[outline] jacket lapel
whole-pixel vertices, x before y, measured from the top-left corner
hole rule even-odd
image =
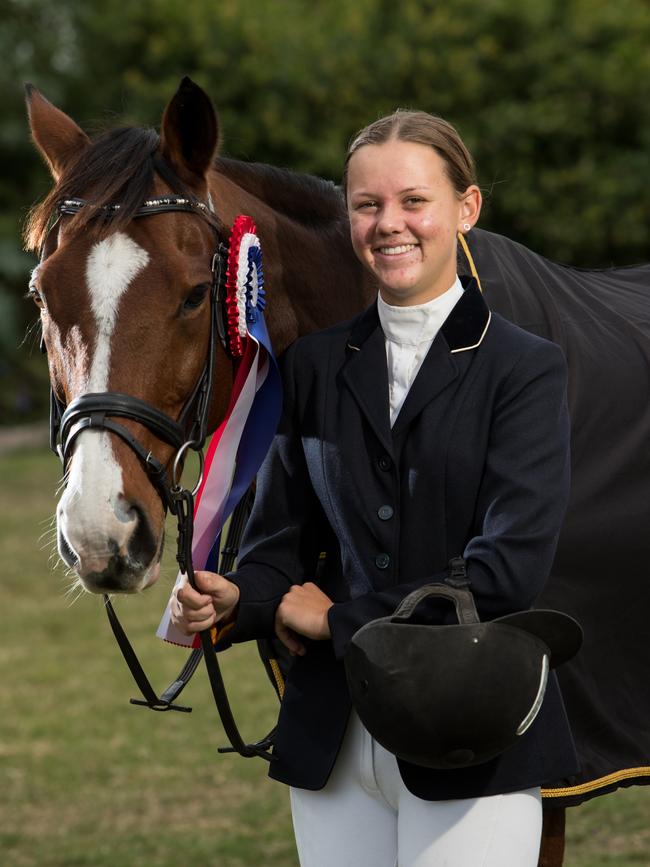
[[[391,431],[385,337],[380,324],[376,302],[356,320],[347,342],[347,360],[342,369],[343,378],[373,430],[388,452],[392,454],[394,438],[411,423],[424,407],[452,383],[459,375],[461,367],[456,354],[474,350],[480,345],[488,329],[491,315],[474,278],[461,277],[464,293],[443,324],[420,368]]]
[[[341,371],[344,380],[374,432],[386,450],[392,454],[392,442],[390,422],[388,379],[385,340],[380,324],[375,303],[360,316],[349,336],[346,349],[347,359]]]
[[[461,367],[457,354],[476,349],[482,341],[490,321],[490,312],[486,305],[476,281],[472,278],[462,277],[464,293],[452,310],[440,329],[430,348],[410,389],[392,429],[392,436],[396,437],[408,426],[424,407],[458,377]]]
[[[450,351],[443,334],[439,332],[432,344],[412,384],[392,429],[392,436],[395,437],[411,423],[424,407],[458,377],[458,365]]]

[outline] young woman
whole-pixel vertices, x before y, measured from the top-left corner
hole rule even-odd
[[[234,623],[227,639],[237,641],[276,634],[295,655],[281,709],[270,776],[289,784],[298,850],[303,867],[431,867],[534,867],[537,863],[542,819],[540,785],[576,771],[576,757],[556,681],[551,677],[539,717],[517,744],[498,758],[474,767],[438,772],[396,759],[373,740],[351,709],[342,660],[349,639],[364,623],[392,612],[403,597],[420,586],[445,579],[450,558],[464,556],[481,620],[531,607],[549,573],[568,494],[568,426],[565,361],[559,348],[491,314],[475,281],[456,275],[457,237],[477,223],[482,202],[471,157],[452,126],[423,112],[397,112],[368,126],[352,142],[346,162],[345,187],[354,252],[378,282],[378,301],[355,320],[296,341],[284,357],[285,402],[282,423],[258,478],[256,499],[237,571],[228,576],[197,572],[198,593],[185,585],[173,605],[175,623],[190,634],[218,623]],[[442,602],[427,611],[433,622],[452,622]],[[314,583],[316,561],[326,551],[325,565]]]

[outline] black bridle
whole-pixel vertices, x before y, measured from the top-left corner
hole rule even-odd
[[[217,249],[212,259],[210,332],[207,356],[197,383],[182,409],[178,420],[174,420],[154,406],[136,397],[116,392],[89,393],[78,398],[66,407],[51,391],[50,445],[59,455],[66,470],[76,438],[81,432],[92,428],[106,430],[120,437],[137,455],[166,507],[173,513],[176,498],[172,490],[178,486],[178,477],[186,452],[191,449],[201,455],[206,440],[216,352],[216,343],[218,335],[227,351],[223,314],[223,297],[227,248],[220,236],[218,227],[205,203],[183,196],[170,195],[164,197],[146,200],[133,217],[141,217],[172,211],[183,211],[200,214],[207,219],[216,233]],[[122,425],[112,420],[109,416],[127,418],[144,426],[159,439],[174,447],[176,452],[170,485],[168,480],[166,467]],[[58,204],[59,215],[75,215],[88,203],[82,199],[67,199]],[[109,212],[119,210],[119,205],[108,206]],[[190,425],[189,420],[192,409],[194,414]]]
[[[50,446],[62,461],[65,475],[75,442],[80,433],[89,430],[107,431],[121,438],[138,457],[167,510],[176,516],[178,525],[177,556],[180,570],[187,575],[190,585],[196,589],[191,549],[193,528],[194,496],[200,485],[203,473],[203,449],[208,432],[209,414],[218,339],[230,356],[225,325],[225,278],[228,249],[222,238],[220,228],[209,205],[194,198],[171,194],[145,201],[133,216],[137,218],[173,211],[183,211],[198,214],[208,222],[215,232],[216,248],[211,264],[210,331],[208,350],[202,371],[177,420],[173,419],[151,404],[133,396],[116,392],[89,393],[81,396],[66,406],[51,387]],[[201,648],[193,651],[176,679],[159,696],[153,689],[119,621],[109,598],[106,594],[104,600],[109,622],[122,653],[144,698],[131,700],[132,704],[145,706],[153,710],[190,712],[191,708],[173,703],[190,680],[203,655],[217,709],[232,747],[220,748],[220,752],[236,752],[245,757],[258,756],[270,761],[273,731],[256,744],[248,744],[242,739],[233,717],[209,629],[200,634]],[[167,466],[152,454],[116,417],[137,422],[175,450],[170,478]],[[234,564],[240,537],[250,506],[250,496],[240,502],[231,520],[228,536],[219,567],[222,573],[231,569]],[[181,487],[180,478],[185,457],[189,450],[197,452],[200,462],[199,480],[193,490]],[[58,206],[58,215],[75,215],[88,203],[81,198],[64,199]],[[102,209],[105,218],[121,208],[118,203]]]

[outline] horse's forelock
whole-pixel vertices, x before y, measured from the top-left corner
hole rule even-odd
[[[186,194],[187,190],[169,167],[161,165],[161,159],[157,153],[160,142],[158,134],[152,129],[132,127],[121,127],[104,132],[91,143],[66,170],[45,199],[34,207],[28,217],[25,232],[25,246],[31,250],[38,250],[46,237],[48,226],[59,202],[67,198],[84,198],[90,203],[71,219],[71,229],[84,228],[98,238],[105,237],[124,228],[147,197],[151,194],[156,172],[165,174],[165,179],[175,193]],[[120,209],[107,216],[102,209],[118,202]]]

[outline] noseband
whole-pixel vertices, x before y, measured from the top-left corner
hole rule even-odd
[[[50,388],[50,447],[61,459],[65,475],[77,437],[86,430],[103,430],[117,435],[129,446],[139,459],[166,508],[176,516],[178,524],[177,559],[181,572],[186,574],[191,585],[196,589],[192,559],[192,544],[194,495],[201,485],[203,473],[203,448],[207,436],[217,343],[218,338],[230,358],[232,354],[227,337],[225,299],[225,283],[228,247],[221,236],[220,227],[211,207],[200,200],[178,195],[168,195],[145,201],[135,213],[134,218],[175,211],[198,214],[209,222],[216,234],[216,249],[211,262],[210,329],[208,349],[203,369],[177,420],[173,419],[151,404],[133,396],[116,392],[89,393],[77,398],[66,406]],[[231,710],[209,630],[200,633],[201,648],[193,650],[176,679],[158,696],[146,675],[107,596],[103,596],[110,624],[121,651],[144,698],[131,699],[131,703],[159,711],[175,710],[189,712],[191,708],[175,704],[175,700],[189,681],[203,655],[217,709],[232,747],[222,748],[218,752],[236,752],[245,757],[258,756],[270,761],[273,732],[254,744],[247,744],[240,735]],[[170,479],[166,465],[157,458],[121,423],[114,421],[115,416],[137,422],[175,450]],[[246,495],[235,509],[219,568],[221,572],[228,571],[234,564],[240,537],[250,506],[250,498]],[[187,450],[197,451],[200,463],[199,478],[193,490],[184,489],[179,482]],[[58,206],[58,215],[75,215],[88,203],[81,198],[64,199]],[[103,208],[107,216],[119,210],[119,203]],[[277,692],[281,686],[274,682]]]

